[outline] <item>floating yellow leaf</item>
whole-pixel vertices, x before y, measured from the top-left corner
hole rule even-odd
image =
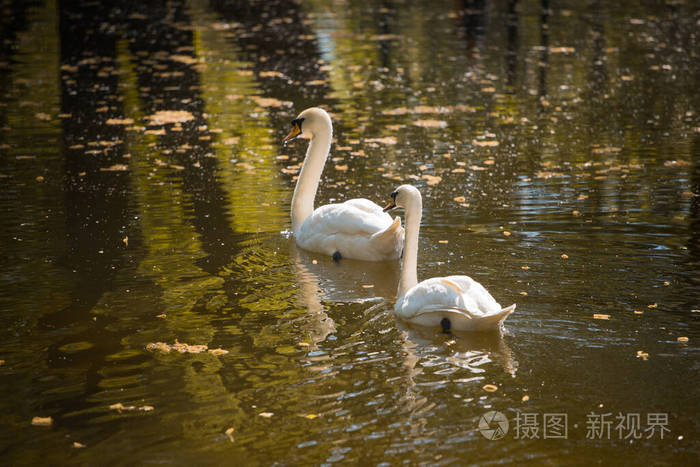
[[[525,265],[526,266],[521,266],[521,269],[525,270],[529,270],[530,268],[529,266]]]
[[[654,303],[649,305],[648,306],[649,309],[654,309],[658,307],[658,304],[657,303]]]
[[[52,417],[42,417],[36,416],[32,418],[31,424],[37,426],[51,426],[53,422],[53,421]]]
[[[314,414],[309,414],[305,415],[305,418],[310,419],[314,419],[318,417],[318,415]]]
[[[526,291],[522,291],[521,290],[520,295],[525,296],[529,295],[528,294]]]
[[[72,447],[77,449],[84,448],[87,446],[83,444],[78,442],[73,442]]]
[[[438,243],[443,244],[447,244],[450,242],[447,240],[439,240]]]
[[[510,236],[511,236],[511,232],[507,231],[503,231],[503,235],[507,237]]]
[[[362,287],[367,289],[374,288],[374,285],[372,284],[363,284]]]
[[[605,314],[593,314],[593,318],[595,319],[604,320],[609,320],[610,316],[611,315]]]
[[[458,197],[454,197],[453,199],[455,202],[462,203],[466,201],[466,198],[463,196],[456,196]]]
[[[180,123],[189,121],[194,120],[194,116],[191,112],[182,110],[163,110],[151,115],[146,117],[147,120],[150,120],[150,125],[159,125],[173,123]]]
[[[420,177],[426,180],[426,184],[430,186],[436,185],[437,184],[441,182],[442,178],[439,176],[434,176],[426,174],[425,174]]]
[[[111,118],[106,121],[107,126],[108,125],[130,125],[134,123],[134,120],[129,118],[119,119],[121,118]]]
[[[413,125],[426,128],[443,128],[448,124],[444,121],[440,120],[428,119],[423,120],[418,120],[413,122]]]
[[[395,145],[397,144],[397,140],[395,137],[391,136],[385,136],[387,137],[377,138],[368,138],[364,141],[371,143],[379,143],[389,145]]]
[[[115,164],[113,165],[108,167],[104,167],[100,168],[100,171],[105,172],[113,172],[126,171],[129,169],[128,165],[122,164]]]
[[[226,436],[229,438],[230,442],[234,442],[234,438],[233,434],[235,430],[232,426],[225,431]]]
[[[568,255],[566,254],[562,254],[561,257],[563,259],[568,259]]]
[[[488,392],[494,392],[499,388],[495,385],[491,384],[485,384],[482,389]]]
[[[643,360],[647,360],[649,356],[649,354],[648,353],[641,350],[638,350],[637,353],[637,358],[642,358]]]
[[[475,146],[486,147],[494,147],[499,145],[500,143],[496,140],[473,140],[472,142]]]
[[[677,340],[678,342],[682,342],[684,343],[689,341],[689,338],[684,336],[680,336],[682,337],[678,337]]]
[[[274,414],[275,413],[269,412],[263,412],[258,415],[264,418],[271,418]]]
[[[335,169],[341,171],[347,171],[348,169],[348,165],[335,165]]]
[[[210,349],[209,348],[208,353],[212,354],[216,356],[223,355],[225,355],[229,353],[229,351],[224,349],[218,348],[216,349]]]
[[[529,395],[523,395],[521,400],[523,401],[521,402],[525,402],[529,401],[530,398]]]
[[[291,106],[292,102],[288,101],[284,101],[274,98],[267,98],[259,96],[252,96],[251,99],[258,105],[262,107],[280,107]]]
[[[635,310],[633,310],[633,313],[639,315],[643,314],[643,311]]]

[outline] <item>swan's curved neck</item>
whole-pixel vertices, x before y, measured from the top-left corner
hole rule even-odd
[[[405,236],[401,275],[397,295],[398,300],[404,296],[406,292],[418,283],[417,276],[417,261],[419,232],[422,214],[422,202],[420,198],[416,198],[406,207]]]
[[[314,133],[310,141],[306,154],[297,182],[293,197],[291,210],[292,230],[296,234],[303,223],[312,213],[314,209],[314,201],[322,172],[329,153],[332,139],[332,127],[329,121],[327,125],[325,125],[318,131]]]

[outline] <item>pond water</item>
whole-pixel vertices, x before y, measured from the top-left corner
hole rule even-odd
[[[699,391],[700,287],[700,153],[698,9],[697,2],[507,1],[172,1],[159,8],[147,4],[49,0],[3,3],[0,24],[0,188],[1,230],[0,451],[6,464],[343,464],[649,463],[687,465],[700,457]],[[410,182],[422,191],[424,208],[419,251],[419,278],[465,273],[481,282],[502,305],[517,304],[502,333],[446,334],[401,323],[391,313],[400,269],[397,263],[332,262],[330,258],[298,250],[289,234],[289,204],[307,141],[280,144],[299,111],[316,104],[332,114],[336,137],[317,196],[317,205],[363,196],[382,205],[397,185]]]

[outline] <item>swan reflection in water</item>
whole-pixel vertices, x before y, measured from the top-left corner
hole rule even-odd
[[[324,302],[362,303],[381,302],[386,298],[394,297],[399,273],[397,262],[366,262],[344,259],[337,263],[322,255],[308,252],[292,244],[290,254],[299,288],[299,302],[307,310],[306,314],[296,319],[295,323],[303,333],[304,337],[309,339],[310,347],[314,348],[336,331],[335,321],[325,312]]]
[[[407,374],[403,377],[405,393],[401,399],[402,409],[413,414],[420,413],[431,408],[436,404],[428,402],[430,396],[419,387],[440,386],[449,383],[460,383],[475,384],[484,380],[484,375],[490,370],[485,367],[492,362],[499,364],[507,374],[515,377],[518,364],[503,337],[505,331],[497,330],[486,332],[454,332],[446,334],[437,329],[415,325],[396,319],[395,321],[404,338],[403,348],[404,354],[403,364]],[[425,381],[416,384],[419,375],[430,368],[431,374],[424,377]],[[470,373],[462,376],[466,370]]]

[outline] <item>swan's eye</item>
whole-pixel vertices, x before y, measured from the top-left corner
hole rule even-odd
[[[303,130],[302,129],[302,124],[304,120],[304,118],[297,118],[293,120],[292,120],[291,124],[292,122],[293,127],[298,127],[299,131]]]
[[[395,201],[398,194],[398,193],[399,192],[395,191],[391,193],[391,196],[394,201]]]

